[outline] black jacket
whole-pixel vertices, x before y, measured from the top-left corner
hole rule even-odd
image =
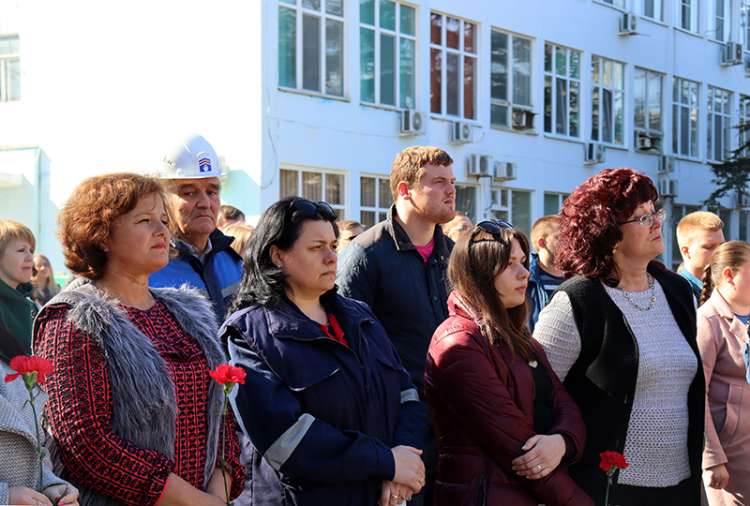
[[[339,262],[337,278],[340,293],[367,303],[385,328],[413,382],[422,393],[424,369],[429,342],[436,328],[448,317],[447,302],[449,292],[446,273],[449,256],[454,243],[443,234],[440,226],[435,227],[433,252],[426,265],[404,230],[394,218],[397,213],[393,205],[386,220],[372,227],[358,237],[345,249]]]
[[[570,468],[571,475],[578,483],[597,503],[603,502],[606,483],[605,474],[598,468],[600,452],[610,450],[622,452],[632,409],[638,370],[638,353],[637,342],[623,314],[606,293],[600,281],[578,276],[563,283],[558,289],[568,294],[581,340],[581,351],[563,383],[580,408],[586,425],[588,437],[583,457],[580,463]],[[647,270],[661,284],[672,313],[682,333],[697,359],[698,369],[688,391],[688,451],[691,475],[689,479],[694,501],[685,506],[698,506],[700,499],[701,463],[704,437],[705,382],[696,340],[696,318],[691,289],[684,278],[667,270],[660,263],[652,262]]]

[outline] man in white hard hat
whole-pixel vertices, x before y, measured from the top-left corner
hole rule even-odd
[[[216,227],[217,216],[220,205],[221,171],[218,158],[212,146],[201,136],[193,135],[180,144],[164,158],[164,163],[159,175],[168,191],[170,209],[175,225],[172,247],[177,253],[163,269],[151,275],[149,282],[152,287],[176,287],[186,284],[202,290],[211,299],[218,320],[222,321],[238,288],[242,273],[242,259],[230,246],[234,238],[225,235]]]

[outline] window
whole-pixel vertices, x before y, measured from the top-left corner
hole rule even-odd
[[[683,29],[691,32],[698,33],[698,0],[677,0],[678,16],[679,21],[678,26]]]
[[[544,66],[545,70],[544,89],[544,126],[545,132],[578,138],[580,134],[580,74],[581,52],[545,42],[545,59]]]
[[[385,177],[371,176],[362,176],[360,179],[360,223],[367,228],[386,219],[392,200],[389,178]]]
[[[662,131],[662,105],[661,101],[662,93],[662,75],[640,68],[636,68],[634,78],[634,125],[637,131],[645,132],[650,135],[656,134],[660,139]]]
[[[699,118],[698,111],[699,83],[679,78],[674,78],[673,87],[672,136],[673,140],[673,153],[695,158],[699,156],[698,136]]]
[[[750,51],[750,0],[744,0],[744,1],[740,8],[741,14],[741,18],[742,38],[745,51]]]
[[[461,212],[471,219],[473,223],[477,223],[477,214],[476,210],[477,206],[477,186],[460,185],[456,185],[456,210]]]
[[[723,229],[723,234],[727,240],[731,240],[735,239],[731,232],[732,210],[725,208],[720,208],[717,213],[724,224]]]
[[[662,13],[662,7],[663,3],[662,0],[637,0],[636,4],[638,13],[642,16],[661,21],[663,20]]]
[[[344,96],[344,0],[279,0],[278,25],[278,60],[279,86],[289,88],[321,93],[334,96]]]
[[[552,193],[548,192],[544,192],[544,216],[553,215],[559,213],[561,208],[564,201],[570,194]]]
[[[299,196],[314,201],[325,201],[329,203],[340,218],[344,218],[344,211],[345,199],[344,195],[345,187],[345,179],[343,174],[311,170],[286,169],[280,169],[280,198],[291,196]]]
[[[624,144],[624,64],[598,56],[592,56],[591,72],[592,76],[592,120],[591,139],[603,143]]]
[[[738,240],[746,242],[748,241],[748,215],[750,212],[745,210],[739,210],[739,235]]]
[[[430,56],[431,80],[430,92],[431,112],[472,119],[476,119],[476,87],[478,43],[477,38],[478,29],[476,24],[467,21],[433,12],[431,16],[431,33]]]
[[[19,37],[16,35],[0,37],[0,102],[16,101],[20,99],[20,68]]]
[[[678,266],[682,263],[682,258],[676,235],[676,226],[683,217],[692,212],[700,210],[701,206],[677,204],[675,203],[672,208],[671,218],[672,238],[672,268],[675,272]]]
[[[711,4],[713,9],[713,15],[711,18],[711,25],[709,33],[709,37],[717,40],[726,42],[730,40],[731,30],[731,0],[711,0]]]
[[[360,90],[362,102],[395,106],[406,109],[414,109],[416,105],[415,99],[416,51],[416,15],[415,8],[389,0],[360,0]]]
[[[493,188],[492,193],[492,200],[491,213],[493,218],[505,220],[513,224],[515,228],[520,230],[529,237],[531,226],[531,192],[518,190],[514,190],[503,188]]]
[[[609,4],[621,9],[625,9],[625,1],[627,0],[599,0],[604,3]]]
[[[745,129],[739,132],[739,141],[738,146],[744,146],[750,143],[750,96],[741,95],[740,98],[739,125],[745,125]],[[750,157],[750,145],[742,152],[745,157]]]
[[[523,37],[493,30],[491,37],[491,108],[490,113],[492,125],[509,128],[514,124],[513,115],[520,115],[523,120],[524,111],[532,111],[531,94],[531,40]]]
[[[729,158],[731,123],[731,92],[709,86],[708,89],[708,125],[707,138],[708,144],[707,159],[715,161],[722,161]]]

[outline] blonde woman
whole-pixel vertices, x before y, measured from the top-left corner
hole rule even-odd
[[[730,241],[718,247],[705,271],[703,282],[702,304],[697,313],[698,331],[697,337],[707,384],[706,441],[703,457],[703,476],[708,504],[712,506],[742,506],[750,496],[750,388],[749,345],[747,324],[750,317],[750,245],[740,241]]]

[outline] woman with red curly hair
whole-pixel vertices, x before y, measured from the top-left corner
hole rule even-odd
[[[571,279],[564,283],[541,313],[533,335],[542,344],[556,373],[580,407],[589,434],[582,462],[570,468],[571,475],[598,505],[604,501],[607,477],[598,467],[601,451],[617,451],[624,454],[630,466],[616,473],[613,504],[645,506],[696,505],[700,503],[701,456],[703,451],[705,386],[696,340],[696,316],[691,290],[684,278],[667,270],[656,258],[663,252],[662,229],[665,213],[655,207],[657,191],[649,177],[627,168],[605,169],[578,186],[563,205],[556,263]]]

